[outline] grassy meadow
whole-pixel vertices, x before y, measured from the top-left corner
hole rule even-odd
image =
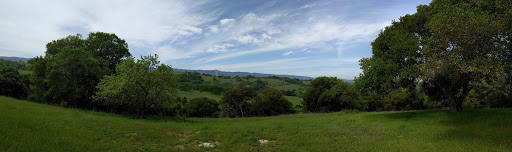
[[[113,114],[64,108],[29,102],[0,96],[0,145],[0,151],[206,151],[365,151],[512,151],[512,109],[487,109],[469,110],[459,113],[444,111],[377,112],[366,112],[346,111],[324,114],[301,114],[272,117],[244,118],[151,118],[146,120],[136,119]],[[212,143],[216,147],[210,148],[197,146],[204,142]],[[264,144],[258,143],[261,138],[270,141]]]

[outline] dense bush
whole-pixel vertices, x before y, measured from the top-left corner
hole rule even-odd
[[[284,97],[282,92],[278,90],[272,89],[269,88],[262,91],[254,100],[251,104],[251,114],[254,116],[273,116],[283,114],[293,113],[292,103],[291,103],[285,98]]]
[[[336,77],[319,77],[312,81],[306,93],[304,98],[303,103],[305,110],[313,112],[330,112],[339,111],[345,109],[358,109],[361,107],[360,102],[360,96],[354,87],[347,83],[337,79]]]
[[[189,117],[218,117],[220,109],[219,110],[219,105],[216,100],[205,98],[207,97],[202,97],[200,98],[196,98],[186,102],[183,108],[184,114]]]
[[[2,95],[23,99],[27,96],[28,92],[28,84],[29,82],[27,81],[28,77],[27,76],[23,76],[19,74],[17,69],[10,67],[1,67],[0,70],[0,95]]]
[[[115,108],[114,110],[124,113],[135,114],[141,118],[143,118],[147,115],[157,114],[170,115],[175,115],[177,110],[178,102],[176,102],[175,90],[176,86],[176,79],[173,73],[173,69],[169,66],[161,64],[157,60],[157,55],[143,57],[136,62],[134,58],[130,58],[122,62],[117,68],[116,74],[109,76],[105,76],[97,86],[98,91],[94,97],[95,101],[108,105]]]
[[[201,75],[200,73],[196,72],[185,72],[183,73],[178,75],[178,82],[188,82],[192,84],[200,84],[204,82],[204,80]]]
[[[253,97],[254,92],[252,88],[246,86],[246,85],[242,83],[240,84],[239,84],[235,87],[226,91],[223,96],[221,100],[221,116],[226,117],[244,117],[249,116],[249,105],[248,101]]]
[[[384,97],[382,101],[384,105],[384,110],[409,110],[424,109],[426,108],[424,104],[425,96],[425,95],[421,93],[416,90],[406,89],[395,89],[385,96]]]

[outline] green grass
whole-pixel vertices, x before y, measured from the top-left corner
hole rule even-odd
[[[193,90],[189,91],[184,91],[178,90],[178,96],[181,97],[186,97],[188,101],[189,100],[202,97],[205,97],[219,101],[220,101],[222,97],[221,95],[217,95],[209,92],[202,92]]]
[[[0,151],[361,151],[512,151],[512,109],[492,109],[470,110],[460,113],[454,113],[446,111],[379,112],[369,112],[351,113],[343,112],[324,114],[303,114],[272,117],[229,119],[201,118],[184,119],[175,118],[139,120],[117,115],[104,113],[69,109],[39,104],[0,96]],[[206,148],[197,146],[202,142],[214,142],[215,148]],[[266,144],[259,144],[258,139],[265,139],[271,141]]]
[[[21,74],[19,75],[25,75],[34,73],[32,71],[24,70],[19,70],[17,71]]]
[[[293,96],[284,96],[285,98],[293,104],[293,106],[300,105],[302,105],[302,101],[303,99],[299,97]]]

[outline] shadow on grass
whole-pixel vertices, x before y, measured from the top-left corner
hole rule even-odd
[[[376,114],[377,115],[371,115],[371,117],[376,118],[379,120],[384,120],[388,119],[397,120],[403,120],[407,121],[411,119],[424,119],[433,117],[433,115],[440,113],[445,113],[448,111],[435,110],[437,111],[429,110],[422,110],[418,111],[411,111],[393,112],[387,113],[389,112],[384,113],[384,112]],[[385,119],[380,119],[383,118]]]
[[[124,116],[130,119],[135,119],[151,121],[156,122],[171,122],[194,123],[200,123],[197,121],[193,121],[195,120],[188,119],[181,117],[166,116],[150,115],[152,116],[148,116],[144,119],[140,119],[139,117],[135,116]]]
[[[435,135],[431,137],[433,141],[442,141],[460,143],[464,143],[473,146],[478,145],[481,147],[486,147],[491,146],[512,148],[512,109],[468,109],[463,112],[454,112],[443,110],[409,111],[411,112],[394,112],[371,115],[371,119],[383,123],[393,124],[394,123],[406,123],[404,125],[417,131],[424,132],[430,132]]]

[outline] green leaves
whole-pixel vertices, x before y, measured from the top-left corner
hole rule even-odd
[[[309,87],[304,98],[303,103],[305,110],[313,112],[332,112],[339,111],[343,109],[356,109],[360,108],[360,97],[359,92],[357,92],[355,88],[347,83],[337,79],[336,77],[318,77],[310,83]]]
[[[54,40],[46,45],[47,49],[44,57],[37,57],[29,61],[30,68],[34,73],[31,79],[33,85],[31,88],[32,93],[28,98],[34,101],[72,107],[89,109],[98,106],[91,102],[92,96],[96,91],[95,87],[99,82],[102,77],[113,73],[117,64],[126,57],[130,56],[125,41],[112,34],[98,32],[96,33],[90,33],[88,39],[82,39],[81,34],[73,35],[58,40]]]
[[[280,91],[275,89],[267,88],[262,91],[254,100],[255,101],[251,103],[251,111],[252,115],[257,116],[273,116],[283,114],[293,113],[292,104],[285,97],[284,99],[284,94]]]
[[[97,85],[98,91],[93,98],[97,101],[113,107],[113,110],[129,114],[135,114],[142,118],[149,114],[159,114],[174,115],[176,111],[175,107],[176,105],[175,99],[177,83],[171,67],[160,63],[157,59],[157,55],[153,56],[145,56],[135,62],[135,58],[129,58],[121,63],[118,67],[115,75],[107,76]]]

